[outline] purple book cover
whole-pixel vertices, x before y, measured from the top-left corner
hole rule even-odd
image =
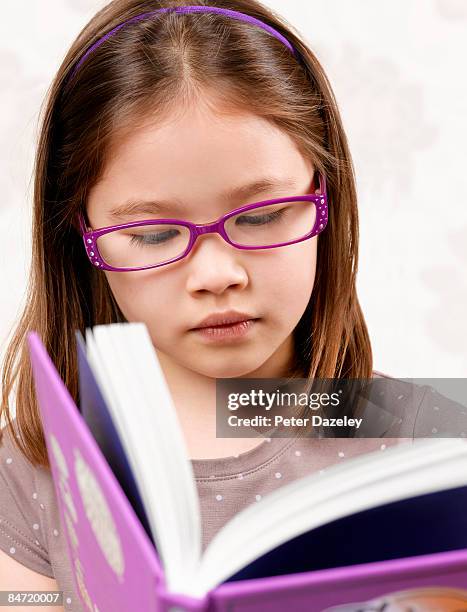
[[[201,600],[166,592],[163,569],[155,549],[54,366],[37,334],[31,331],[28,340],[37,394],[48,452],[77,591],[81,597],[84,609],[116,612],[132,610],[157,611],[253,612],[257,610],[275,612],[287,609],[297,611],[320,611],[347,604],[335,612],[374,609],[373,600],[382,598],[411,597],[454,597],[459,610],[461,597],[467,598],[467,549],[447,551],[336,568],[304,571],[280,575],[281,567],[265,577],[255,577],[264,562],[279,558],[272,553],[246,567],[243,574],[250,579],[235,578],[220,585]],[[467,534],[459,534],[460,545],[465,545]],[[284,569],[287,555],[284,548]],[[366,609],[364,602],[371,602]]]

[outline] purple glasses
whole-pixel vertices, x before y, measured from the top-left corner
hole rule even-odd
[[[92,230],[87,228],[82,213],[79,213],[79,222],[88,258],[93,265],[103,270],[116,271],[134,271],[160,267],[177,261],[188,256],[200,234],[217,233],[230,245],[239,249],[250,250],[276,248],[308,240],[323,231],[327,224],[328,216],[328,209],[325,177],[319,173],[319,194],[313,194],[269,200],[246,205],[231,211],[220,217],[217,221],[205,224],[197,224],[177,219],[155,219],[139,221]]]

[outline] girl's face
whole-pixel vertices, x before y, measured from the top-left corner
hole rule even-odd
[[[201,235],[188,257],[163,267],[143,271],[123,272],[105,272],[109,285],[122,312],[129,322],[145,322],[163,366],[186,369],[210,377],[284,377],[293,360],[293,331],[305,310],[312,292],[316,270],[317,237],[285,247],[252,251],[235,249],[216,234]],[[117,219],[111,216],[111,210],[131,200],[176,201],[183,211],[172,209],[157,218],[176,218],[204,224],[214,221],[224,213],[246,204],[270,199],[310,193],[314,170],[312,164],[301,155],[290,137],[267,121],[250,114],[219,114],[206,106],[192,105],[187,111],[157,126],[150,122],[114,144],[101,180],[90,192],[86,210],[92,229],[156,217],[147,212]],[[193,330],[208,315],[231,310],[245,313],[256,320],[244,336],[213,340]],[[283,184],[234,200],[223,199],[223,193],[265,177],[272,177]]]

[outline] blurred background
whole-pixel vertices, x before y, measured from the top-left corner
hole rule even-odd
[[[263,3],[275,10],[303,35],[327,72],[337,98],[355,164],[359,199],[360,233],[358,292],[373,344],[375,369],[399,377],[467,377],[467,80],[464,60],[467,56],[467,0],[351,0],[303,0],[267,1]],[[71,42],[96,11],[107,3],[100,0],[30,0],[26,3],[3,3],[0,30],[0,269],[3,276],[0,307],[0,355],[4,354],[7,339],[24,303],[30,255],[30,216],[32,193],[32,168],[40,108],[48,87]]]

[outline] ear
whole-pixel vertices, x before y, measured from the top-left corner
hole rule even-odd
[[[316,186],[316,182],[315,178],[317,173],[316,174],[316,170],[315,169],[313,176],[313,177],[310,188],[309,193],[314,194],[312,193],[316,193],[317,188]]]
[[[315,169],[313,176],[312,183],[311,181],[310,192],[308,193],[316,194],[320,193],[324,193],[325,187],[325,183],[323,175],[316,170]]]
[[[318,174],[319,178],[319,187],[320,188],[316,189],[316,193],[325,194],[327,193],[326,186],[326,178],[324,174],[320,173]]]

